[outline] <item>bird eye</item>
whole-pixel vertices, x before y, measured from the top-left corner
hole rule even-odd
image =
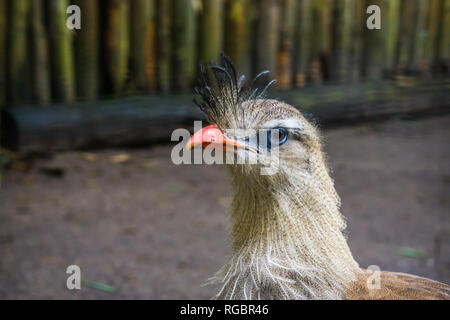
[[[268,131],[267,136],[267,148],[270,149],[273,147],[275,147],[283,145],[287,141],[288,137],[288,133],[287,129],[280,127]]]

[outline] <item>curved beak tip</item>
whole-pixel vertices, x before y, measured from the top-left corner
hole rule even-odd
[[[237,141],[232,139],[226,138],[221,129],[215,125],[209,125],[199,130],[192,135],[186,144],[185,149],[189,150],[199,145],[203,148],[213,143],[214,148],[221,149],[226,151],[230,151],[229,147],[237,148],[241,148],[245,147]]]

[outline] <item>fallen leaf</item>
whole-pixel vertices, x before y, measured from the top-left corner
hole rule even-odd
[[[400,247],[397,249],[397,253],[402,256],[404,256],[410,258],[420,259],[424,259],[428,256],[426,254],[421,251],[414,248],[406,247]]]
[[[157,165],[158,164],[158,160],[156,159],[152,159],[148,160],[143,163],[143,167],[147,169],[151,169]]]
[[[116,163],[123,163],[127,162],[131,160],[131,158],[129,154],[124,153],[122,154],[118,154],[111,157],[111,162]]]
[[[82,153],[81,157],[85,160],[90,161],[95,161],[99,159],[99,158],[98,154],[92,153]]]

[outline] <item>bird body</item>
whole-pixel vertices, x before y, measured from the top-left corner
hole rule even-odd
[[[321,145],[320,135],[316,127],[307,121],[297,109],[283,102],[265,98],[255,89],[248,90],[243,87],[243,77],[237,79],[234,67],[228,58],[222,54],[223,66],[210,65],[216,83],[212,84],[204,67],[197,91],[203,101],[197,102],[213,125],[202,129],[201,135],[195,134],[187,144],[188,149],[197,145],[205,146],[210,144],[217,149],[229,151],[228,147],[232,146],[231,152],[236,159],[245,159],[252,155],[258,158],[258,163],[231,164],[227,166],[231,176],[233,199],[230,216],[231,222],[231,252],[228,262],[208,281],[219,285],[220,289],[215,298],[224,299],[450,299],[450,286],[441,283],[407,274],[374,271],[361,269],[349,249],[344,232],[346,223],[340,211],[340,199],[335,190]],[[272,134],[265,140],[251,137],[254,132],[276,131],[276,139]],[[261,169],[268,164],[275,165],[276,169],[272,174],[262,174]],[[214,140],[203,139],[210,136],[215,136]]]

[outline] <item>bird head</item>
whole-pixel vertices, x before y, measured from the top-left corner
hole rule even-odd
[[[289,104],[272,99],[266,99],[264,95],[266,91],[275,80],[270,81],[264,88],[253,88],[258,79],[269,72],[264,71],[257,75],[249,88],[244,86],[245,76],[236,76],[236,71],[231,61],[226,56],[221,54],[222,65],[210,64],[208,68],[202,65],[199,83],[195,90],[202,100],[194,100],[204,113],[212,124],[196,132],[191,138],[187,144],[188,149],[196,146],[225,151],[226,162],[234,175],[244,176],[247,180],[261,182],[279,183],[285,181],[293,172],[306,174],[311,168],[311,164],[321,159],[320,137],[315,127],[303,116],[301,112]]]

